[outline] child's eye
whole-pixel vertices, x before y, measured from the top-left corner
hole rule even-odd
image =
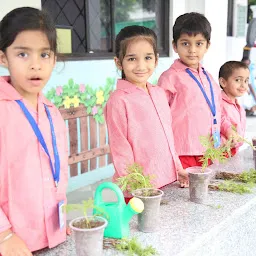
[[[28,57],[28,54],[26,53],[22,52],[18,54],[19,57],[24,58]]]
[[[50,53],[42,53],[41,56],[43,58],[50,58]]]
[[[128,59],[128,61],[132,61],[137,60],[133,57],[132,57]]]
[[[147,60],[151,60],[153,58],[150,56],[146,56],[145,59]]]
[[[182,45],[184,46],[188,46],[188,43],[187,42],[183,42]]]
[[[198,46],[202,46],[204,44],[202,42],[198,42],[197,45]]]

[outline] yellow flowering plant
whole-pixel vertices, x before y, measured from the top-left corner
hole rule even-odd
[[[80,84],[75,83],[73,79],[69,79],[68,83],[62,86],[58,86],[49,90],[46,94],[46,97],[55,104],[57,108],[63,107],[66,109],[79,107],[81,105],[85,105],[87,113],[92,115],[95,120],[100,123],[104,123],[103,110],[110,95],[110,92],[113,91],[114,85],[114,78],[107,78],[106,83],[104,87],[100,86],[99,88],[94,88],[88,85]]]

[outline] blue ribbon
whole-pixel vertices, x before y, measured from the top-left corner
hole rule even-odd
[[[203,87],[196,77],[194,75],[189,68],[186,68],[186,71],[190,76],[197,84],[201,91],[210,109],[213,116],[213,123],[216,124],[217,124],[216,113],[216,107],[215,102],[213,89],[211,81],[206,71],[203,68],[203,73],[204,73],[208,81],[210,86],[211,98],[211,103]]]
[[[36,122],[24,104],[21,100],[16,100],[17,104],[18,103],[26,117],[30,124],[35,134],[47,155],[49,157],[50,165],[53,177],[56,186],[57,188],[60,177],[60,161],[57,146],[55,133],[52,118],[49,110],[47,106],[44,104],[50,125],[52,137],[52,143],[55,161],[54,163],[55,169],[54,171],[52,160],[50,155],[46,144],[42,134]]]

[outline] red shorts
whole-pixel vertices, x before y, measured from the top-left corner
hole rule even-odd
[[[188,168],[189,167],[198,166],[202,166],[202,162],[200,162],[200,158],[203,156],[179,156],[179,158],[184,169]],[[237,153],[237,149],[236,148],[232,148],[231,151],[231,156],[233,156]],[[208,165],[212,164],[211,163],[211,162],[209,159]],[[228,154],[226,156],[228,159]]]
[[[198,166],[202,166],[202,162],[200,162],[200,158],[203,156],[179,156],[179,158],[184,169],[188,168],[189,167]],[[210,162],[209,163],[210,165]]]

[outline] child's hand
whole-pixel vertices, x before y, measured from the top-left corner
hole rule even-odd
[[[72,232],[70,228],[68,226],[66,229],[66,233],[67,235],[71,235]]]
[[[187,171],[183,169],[179,169],[177,173],[178,173],[178,181],[180,182],[180,186],[181,188],[185,188],[189,187],[189,180]]]
[[[17,235],[13,234],[11,238],[5,241],[0,244],[0,252],[2,256],[32,256],[32,254],[25,244]]]

